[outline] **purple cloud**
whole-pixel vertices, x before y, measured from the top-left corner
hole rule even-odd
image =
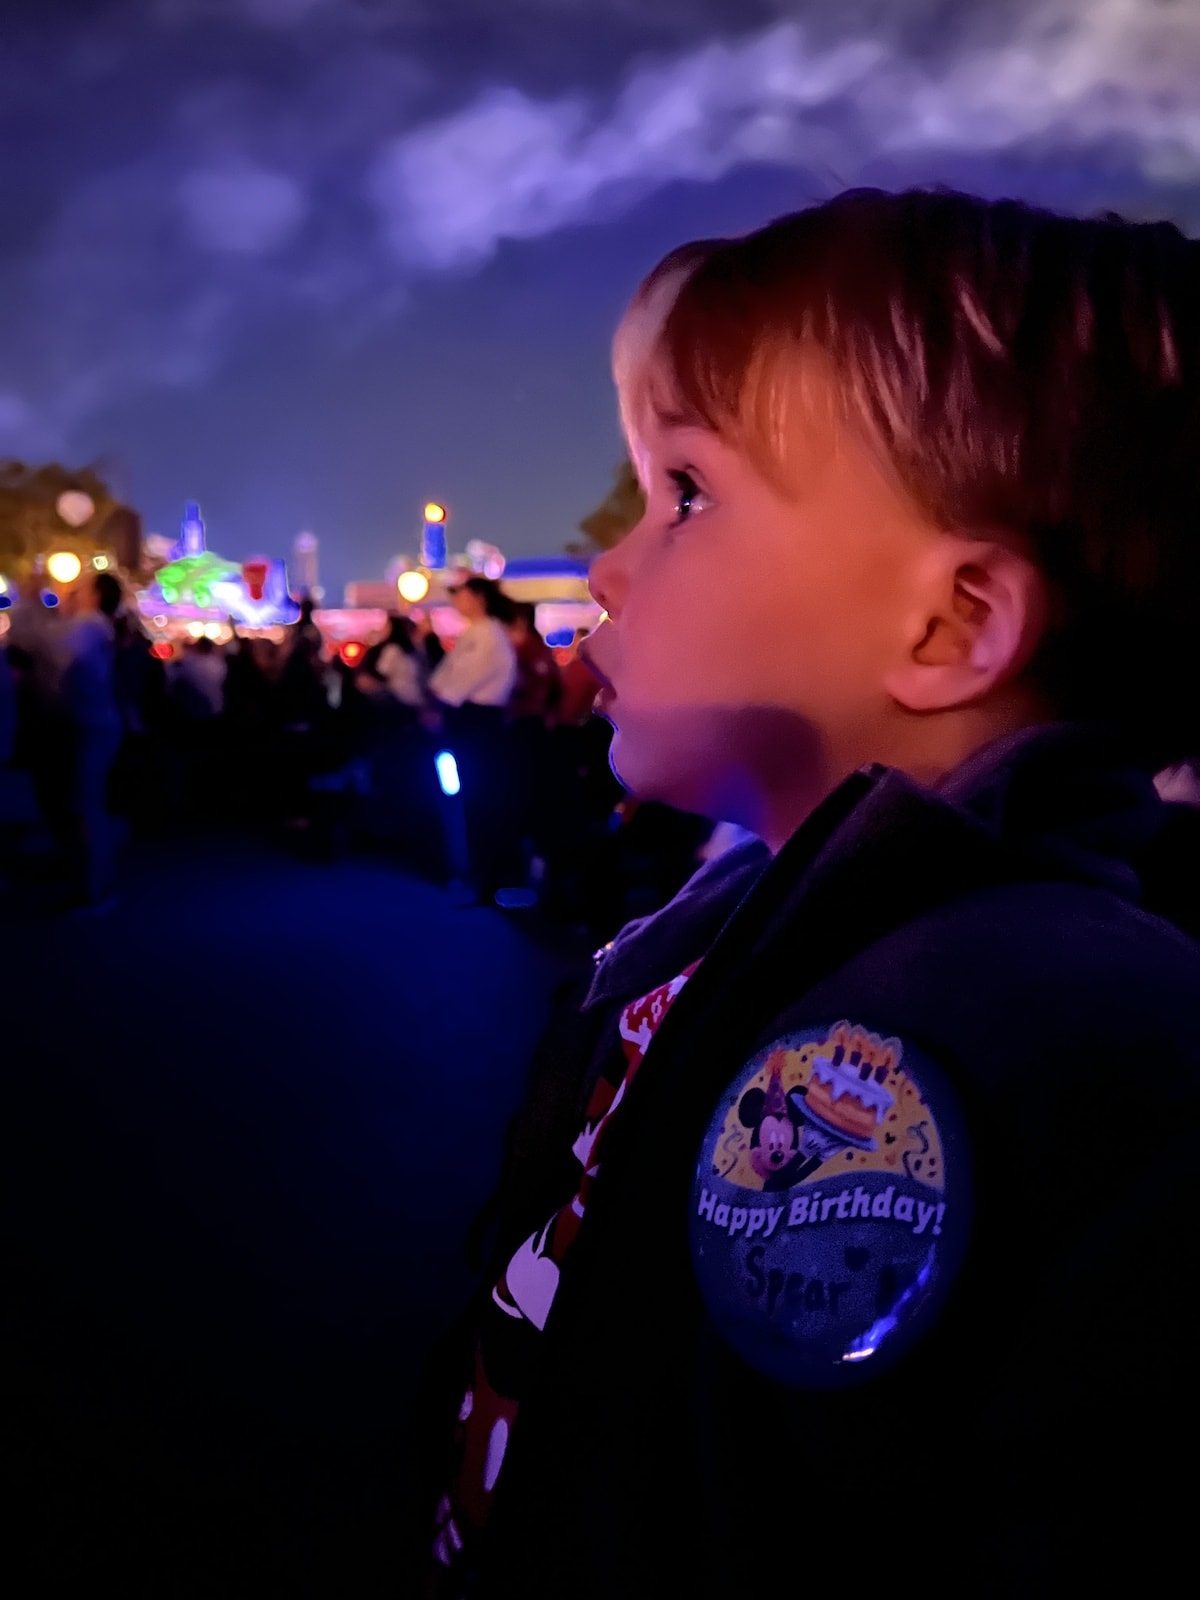
[[[1119,143],[1148,183],[1182,187],[1200,182],[1200,114],[1193,87],[1200,81],[1200,13],[1133,0],[1096,0],[1085,7],[1061,2],[1032,13],[1004,39],[963,46],[953,58],[929,63],[866,36],[816,45],[800,23],[785,23],[743,40],[710,43],[633,71],[613,103],[576,95],[540,102],[513,89],[489,90],[455,113],[398,135],[381,150],[369,182],[386,236],[400,259],[434,267],[485,258],[503,238],[528,239],[585,220],[615,191],[633,199],[674,181],[711,181],[750,161],[833,171],[853,182],[868,163],[886,157],[918,180],[934,179],[945,156],[1004,154],[1037,145],[1059,161]]]
[[[949,26],[942,6],[829,8],[817,2],[758,5],[767,22],[747,32],[744,7],[706,0],[710,26],[695,43],[679,42],[692,6],[637,7],[632,0],[514,0],[504,13],[514,41],[507,61],[473,62],[465,39],[496,17],[486,0],[395,0],[116,0],[88,27],[30,38],[0,72],[10,94],[0,114],[32,149],[24,252],[10,259],[0,317],[0,451],[61,434],[102,405],[152,387],[203,384],[249,330],[297,313],[360,327],[399,315],[414,279],[483,263],[504,240],[527,241],[611,217],[668,184],[711,182],[752,163],[815,174],[828,188],[882,173],[892,182],[942,179],[969,163],[1037,158],[1041,170],[1117,171],[1123,205],[1140,195],[1147,210],[1200,221],[1200,13],[1193,7],[1133,0],[1008,0]],[[575,39],[598,18],[627,38],[625,69],[597,71]],[[234,55],[227,48],[232,27],[244,42]]]
[[[254,257],[268,256],[288,244],[304,221],[307,205],[302,185],[291,176],[236,161],[222,166],[203,167],[187,174],[181,182],[179,197],[191,236],[198,245],[213,252]]]

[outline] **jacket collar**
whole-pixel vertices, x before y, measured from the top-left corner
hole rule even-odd
[[[1098,886],[1136,903],[1141,896],[1136,861],[1166,815],[1150,779],[1125,760],[1113,737],[1102,729],[1071,724],[1025,729],[976,753],[933,792],[890,768],[866,767],[847,780],[805,821],[774,860],[759,840],[740,845],[702,867],[663,910],[628,925],[602,954],[584,1008],[645,992],[705,955],[751,893],[824,898],[817,890],[849,873],[864,891],[891,881],[903,856],[924,863],[931,893],[942,871],[951,874],[941,892],[954,893],[954,872],[996,879],[1056,879]]]
[[[938,789],[938,796],[978,819],[1031,876],[1058,878],[1102,888],[1136,904],[1141,901],[1142,885],[1137,863],[1167,816],[1150,776],[1130,760],[1115,735],[1098,724],[1055,724],[1025,730],[987,746],[952,773]]]
[[[583,1007],[587,1008],[603,1002],[626,998],[673,977],[704,954],[771,860],[770,851],[760,839],[743,841],[702,866],[664,908],[626,924],[611,942],[596,954],[596,968]]]

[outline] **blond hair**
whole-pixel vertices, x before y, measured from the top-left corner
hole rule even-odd
[[[625,429],[635,442],[648,413],[709,427],[750,456],[767,476],[785,488],[798,485],[809,409],[821,398],[879,454],[931,521],[947,529],[1012,531],[1028,538],[1057,599],[1059,618],[1032,668],[1063,716],[1105,719],[1137,733],[1150,764],[1200,749],[1200,710],[1194,646],[1200,597],[1200,247],[1170,224],[1062,217],[1013,201],[988,201],[952,192],[858,190],[735,239],[699,241],[673,252],[643,281],[617,334],[614,367]],[[806,383],[814,371],[833,382]]]

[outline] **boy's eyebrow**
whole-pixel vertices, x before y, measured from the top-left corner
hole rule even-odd
[[[710,427],[694,408],[672,407],[656,402],[653,405],[653,413],[660,426],[667,429],[689,428],[711,431]]]
[[[706,438],[714,438],[718,437],[713,429],[694,417],[685,417],[681,416],[670,421],[663,421],[663,433],[674,441],[676,435],[686,434],[692,436],[702,436]]]

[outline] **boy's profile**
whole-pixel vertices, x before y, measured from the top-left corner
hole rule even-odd
[[[1195,1414],[1189,1344],[1200,949],[1147,899],[1145,883],[1170,881],[1156,842],[1171,832],[1152,774],[1200,751],[1194,615],[1200,588],[1200,248],[1171,226],[1074,219],[952,193],[856,191],[740,238],[685,245],[648,275],[617,332],[613,362],[625,432],[648,501],[644,521],[591,572],[607,620],[586,643],[618,775],[635,794],[742,826],[758,838],[711,861],[665,910],[626,929],[601,957],[575,1029],[543,1053],[513,1132],[495,1211],[495,1255],[465,1328],[439,1472],[432,1593],[482,1595],[758,1594],[768,1583],[876,1581],[898,1592],[1026,1593],[1136,1567],[1145,1582],[1183,1558],[1186,1522],[1175,1452]]]

